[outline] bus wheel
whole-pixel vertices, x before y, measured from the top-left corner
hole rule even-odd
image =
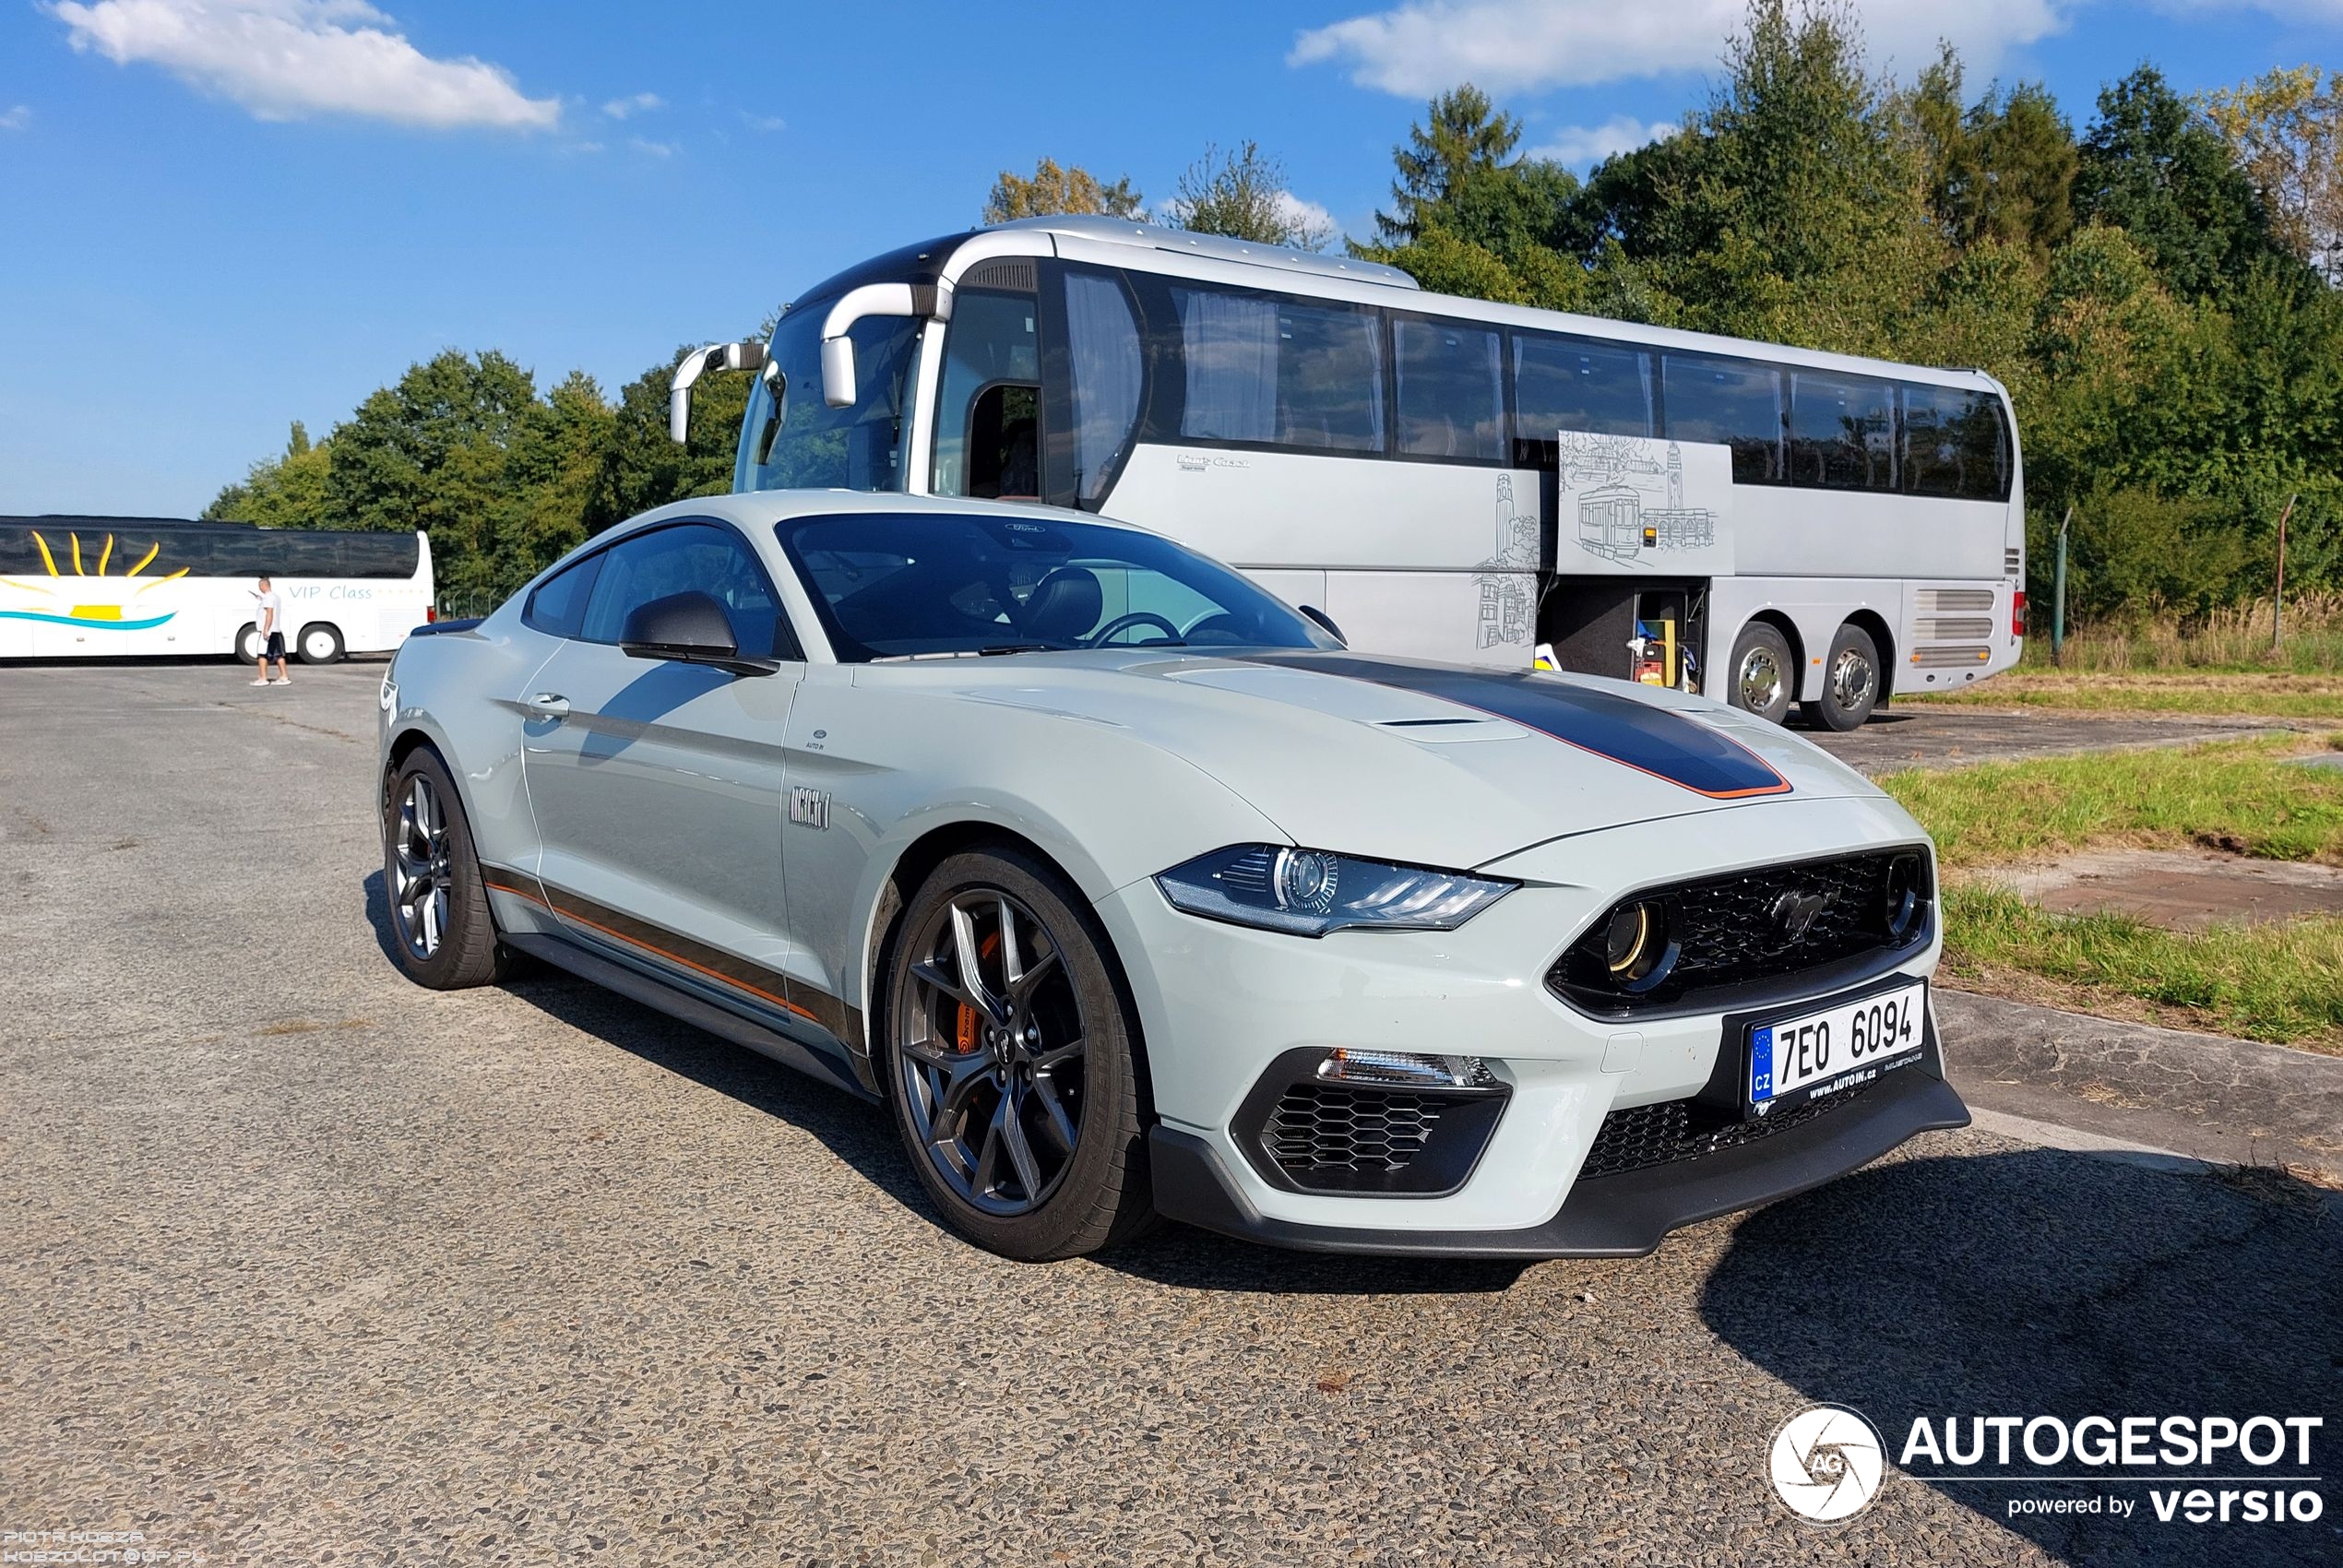
[[[1868,720],[1877,702],[1881,685],[1879,659],[1873,640],[1862,629],[1849,624],[1838,629],[1826,661],[1822,698],[1801,705],[1809,724],[1842,732],[1855,730]]]
[[[232,651],[240,661],[248,665],[258,664],[262,645],[256,624],[247,623],[241,627],[234,639]]]
[[[1785,637],[1773,625],[1754,621],[1743,629],[1736,642],[1729,672],[1728,695],[1731,705],[1778,724],[1786,717],[1793,697],[1797,672],[1795,659]]]
[[[296,646],[301,661],[309,665],[325,665],[338,662],[344,655],[343,639],[338,628],[331,624],[318,623],[304,627],[300,633]]]

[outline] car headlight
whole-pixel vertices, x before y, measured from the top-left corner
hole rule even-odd
[[[1351,927],[1390,930],[1454,930],[1519,885],[1514,882],[1291,847],[1254,844],[1232,846],[1196,858],[1159,874],[1155,881],[1169,902],[1190,914],[1312,937]]]

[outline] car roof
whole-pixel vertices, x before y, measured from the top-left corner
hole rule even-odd
[[[797,517],[865,513],[907,516],[980,516],[1025,518],[1056,524],[1078,521],[1148,535],[1155,531],[1096,514],[1071,514],[1065,509],[1032,504],[838,490],[782,490],[731,493],[687,499],[645,513],[599,537],[609,538],[639,526],[685,517],[720,517],[745,529],[759,529]]]

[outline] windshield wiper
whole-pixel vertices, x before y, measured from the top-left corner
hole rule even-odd
[[[979,657],[993,657],[1034,652],[1053,651],[1063,651],[1062,646],[1043,643],[1016,643],[982,647],[976,650]]]

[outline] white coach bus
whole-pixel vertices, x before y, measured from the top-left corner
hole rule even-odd
[[[257,577],[267,574],[282,601],[289,650],[306,663],[331,663],[349,652],[392,651],[414,626],[433,617],[434,579],[428,538],[423,533],[264,529],[244,523],[88,516],[0,517],[0,658],[71,659],[118,656],[235,655],[251,663],[260,652],[255,622]]]
[[[1054,217],[973,232],[878,256],[809,291],[783,312],[767,344],[713,344],[678,365],[672,414],[679,440],[694,380],[710,367],[758,370],[736,459],[737,490],[825,487],[1040,501],[1133,520],[1224,559],[1294,603],[1324,612],[1362,650],[1526,669],[1535,664],[1699,690],[1778,720],[1797,700],[1814,722],[1852,729],[1891,694],[1967,684],[2016,663],[2022,645],[2024,511],[2018,454],[2005,391],[1985,373],[1918,367],[1425,293],[1393,267],[1103,219]]]

